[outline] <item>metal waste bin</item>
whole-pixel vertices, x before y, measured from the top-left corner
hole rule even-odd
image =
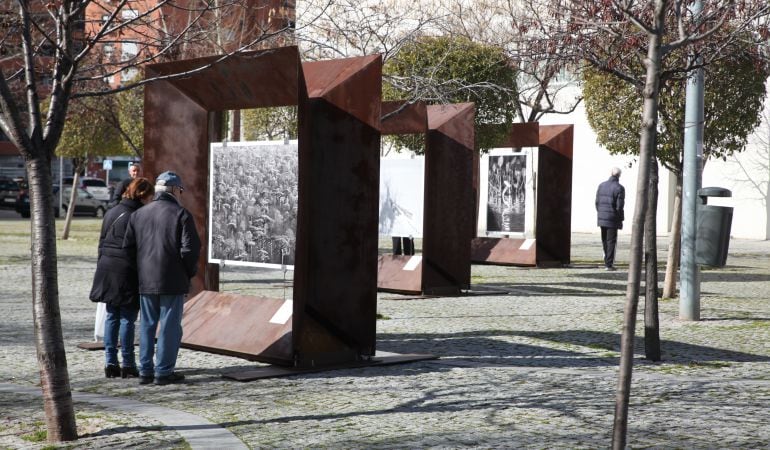
[[[717,267],[725,267],[728,251],[733,211],[733,207],[716,206],[707,204],[708,197],[731,197],[731,191],[725,188],[713,187],[708,187],[697,190],[700,201],[697,207],[695,264]]]

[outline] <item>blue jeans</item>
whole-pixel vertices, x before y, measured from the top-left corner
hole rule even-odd
[[[106,315],[104,332],[105,360],[106,365],[119,365],[117,348],[119,339],[121,347],[122,367],[136,367],[134,352],[134,343],[135,323],[139,310],[129,306],[122,306],[116,307],[106,304]]]
[[[158,377],[170,375],[174,370],[182,337],[182,328],[181,324],[183,309],[183,295],[172,295],[140,294],[141,321],[140,328],[140,365],[139,370],[142,377]],[[157,333],[157,355],[155,355],[155,339]]]

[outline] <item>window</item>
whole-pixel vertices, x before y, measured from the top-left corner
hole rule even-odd
[[[138,47],[136,43],[126,42],[121,43],[121,60],[124,61],[130,60],[136,57],[138,53]]]
[[[126,20],[130,20],[135,19],[139,16],[139,12],[137,10],[129,9],[125,9],[121,11],[121,15],[122,19]]]

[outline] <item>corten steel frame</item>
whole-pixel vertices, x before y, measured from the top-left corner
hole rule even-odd
[[[147,77],[160,77],[193,70],[188,76],[151,83],[145,89],[145,142],[144,163],[148,178],[167,170],[177,171],[186,186],[182,204],[193,214],[204,248],[208,241],[209,142],[219,139],[220,112],[225,110],[298,105],[299,199],[292,316],[282,324],[269,321],[282,306],[286,307],[284,299],[266,299],[218,292],[218,266],[206,263],[207,248],[202,249],[198,275],[193,280],[190,300],[185,303],[183,346],[271,363],[301,367],[349,362],[375,354],[377,248],[380,132],[379,128],[382,61],[380,55],[300,64],[297,47],[284,47],[224,58],[215,57],[158,64],[147,67]]]
[[[471,103],[429,106],[419,103],[408,105],[398,102],[383,103],[383,113],[395,112],[382,122],[382,134],[426,134],[422,257],[419,265],[413,270],[403,270],[412,256],[390,255],[379,256],[378,287],[384,291],[412,294],[459,295],[463,289],[469,289],[471,273],[470,245],[475,233],[478,190],[478,154],[475,150],[475,136],[474,125],[475,105]]]
[[[548,266],[570,264],[571,228],[571,201],[572,187],[573,125],[540,125],[534,121],[529,123],[513,124],[505,142],[500,143],[499,147],[538,147],[536,194],[535,240],[534,244],[524,239],[485,237],[473,238],[472,257],[473,263],[526,266]]]

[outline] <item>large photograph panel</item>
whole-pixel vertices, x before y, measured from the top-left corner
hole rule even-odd
[[[293,269],[296,238],[298,190],[298,148],[296,142],[287,144],[280,142],[237,142],[233,143],[211,143],[210,227],[209,262],[265,267]]]
[[[422,237],[424,189],[424,156],[407,159],[387,158],[381,160],[380,172],[379,227],[379,236],[409,236],[417,238]]]
[[[487,232],[525,232],[526,176],[526,154],[521,153],[508,155],[489,156],[488,175],[487,220]]]

